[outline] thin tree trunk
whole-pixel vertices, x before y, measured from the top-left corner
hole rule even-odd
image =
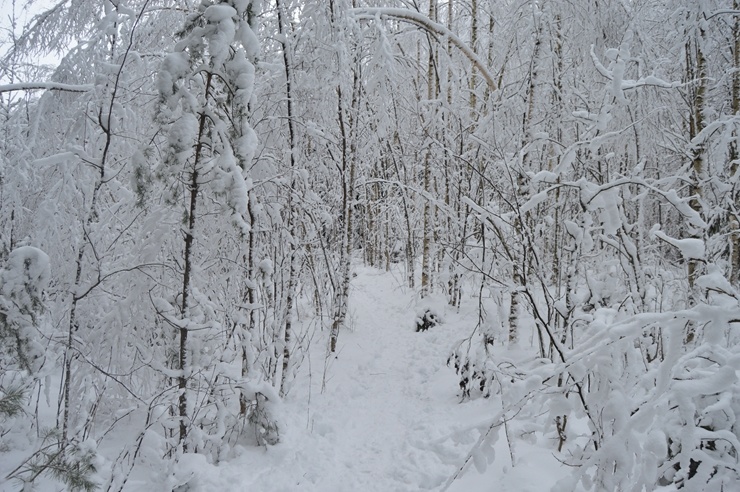
[[[191,288],[191,280],[193,259],[194,233],[196,223],[199,186],[199,167],[203,152],[206,127],[208,117],[205,111],[200,114],[198,137],[192,169],[190,174],[189,185],[190,198],[188,206],[188,227],[185,233],[184,242],[184,262],[183,281],[181,295],[181,319],[186,320],[189,315],[189,295]],[[179,332],[179,369],[178,384],[179,396],[178,400],[179,426],[179,440],[185,452],[188,448],[186,441],[188,428],[187,399],[187,384],[190,374],[188,351],[188,327],[180,327]],[[208,72],[206,77],[205,98],[209,97],[213,73]]]
[[[101,155],[98,175],[94,185],[89,209],[83,227],[83,237],[78,248],[76,257],[74,290],[72,291],[68,331],[64,359],[64,383],[62,388],[64,405],[61,446],[65,447],[69,439],[71,384],[74,334],[79,330],[77,315],[78,304],[81,299],[77,292],[81,282],[84,256],[88,245],[92,240],[87,232],[98,217],[97,206],[101,189],[106,182],[105,177],[109,153],[113,138],[111,127],[113,111],[116,101],[120,78],[131,47],[130,44],[123,57],[112,88],[106,113],[101,105],[98,115],[98,124],[105,137],[105,141]],[[112,34],[109,40],[110,44],[110,59],[113,58],[117,40],[117,34]]]
[[[342,168],[344,176],[343,210],[344,220],[340,258],[341,263],[340,267],[341,277],[335,311],[335,318],[331,327],[330,340],[330,352],[335,353],[339,331],[345,326],[348,309],[351,275],[351,264],[352,246],[354,239],[354,229],[353,216],[357,154],[355,138],[356,134],[354,118],[351,116],[359,106],[360,79],[356,69],[354,69],[353,86],[353,93],[351,105],[352,109],[349,120],[345,125],[342,91],[338,86],[338,114],[342,143]]]
[[[360,67],[359,52],[355,50],[352,68],[353,83],[352,94],[348,116],[345,123],[345,109],[341,86],[337,86],[338,105],[337,109],[342,151],[343,207],[343,217],[344,217],[340,258],[340,267],[341,281],[338,287],[335,306],[335,314],[330,333],[330,353],[336,353],[339,331],[345,327],[348,310],[351,275],[351,262],[354,239],[354,208],[357,152],[357,121],[355,116],[359,114],[362,87],[360,76]],[[333,1],[330,5],[334,18]]]
[[[393,152],[393,147],[389,141],[387,143],[390,158],[393,164],[397,179],[405,185],[401,187],[401,196],[405,223],[407,231],[405,248],[406,256],[407,280],[409,288],[414,289],[415,285],[415,256],[413,234],[413,229],[410,215],[406,185],[408,182],[404,167],[404,176],[402,180],[400,168]],[[398,143],[400,142],[397,132],[394,136],[394,140]],[[401,154],[404,154],[402,149]]]
[[[535,26],[535,37],[530,69],[526,111],[522,124],[522,138],[521,142],[522,156],[521,170],[517,178],[518,196],[525,197],[525,174],[527,170],[529,159],[529,151],[527,147],[530,142],[530,136],[535,107],[538,72],[538,64],[542,40],[541,27]],[[524,269],[527,268],[526,264],[516,264],[520,261],[519,257],[511,258],[512,266],[512,279],[513,285],[510,297],[509,330],[508,338],[511,343],[518,341],[519,309],[519,292],[524,286]],[[529,227],[530,213],[527,212],[520,214],[516,220],[517,233],[521,239],[521,244],[525,243],[524,237],[526,233],[525,229]]]
[[[249,312],[247,325],[242,328],[244,332],[241,337],[241,346],[242,360],[241,375],[244,380],[248,377],[252,368],[252,361],[249,359],[250,355],[250,349],[248,344],[252,343],[252,338],[256,330],[257,324],[256,315],[257,293],[256,285],[257,273],[257,268],[255,255],[256,237],[256,217],[255,213],[256,201],[254,194],[251,190],[248,193],[248,210],[250,223],[250,227],[248,235],[248,251],[246,257],[247,272],[248,272],[246,300],[249,306]],[[248,402],[243,390],[240,396],[240,415],[246,416],[247,412]]]
[[[429,197],[432,192],[432,179],[431,172],[432,144],[431,139],[425,153],[423,175],[423,188],[425,192],[423,214],[423,233],[422,256],[421,285],[420,298],[426,297],[431,293],[432,273],[432,238],[433,234],[432,227],[432,205]],[[429,46],[427,73],[427,100],[431,101],[438,96],[439,88],[436,82],[434,52],[430,41]],[[429,6],[429,18],[436,23],[436,0],[431,0]],[[436,111],[433,110],[427,126],[430,134],[433,127],[436,127]]]
[[[289,276],[286,297],[285,317],[283,337],[283,357],[280,388],[280,396],[284,396],[287,389],[286,385],[290,366],[292,335],[292,322],[298,275],[296,236],[297,232],[296,215],[292,204],[296,181],[294,176],[296,165],[295,161],[297,148],[292,100],[292,79],[289,50],[287,38],[284,7],[282,0],[276,0],[279,32],[281,39],[286,82],[287,109],[289,136],[290,164],[290,186],[287,207],[287,225],[290,238],[290,257]]]
[[[735,190],[733,200],[735,209],[731,214],[730,226],[731,234],[730,238],[731,244],[731,267],[730,279],[733,284],[740,282],[740,216],[740,192]],[[740,115],[740,15],[735,15],[733,27],[734,48],[733,57],[732,92],[731,106],[733,115]],[[733,133],[733,138],[730,144],[729,158],[730,162],[730,176],[734,177],[737,173],[739,164],[738,161],[739,156],[738,149],[738,135],[736,129]],[[733,0],[733,10],[740,11],[740,0]]]
[[[478,5],[477,0],[471,0],[471,28],[470,49],[474,52],[476,52],[476,48],[478,41]],[[469,105],[471,112],[471,119],[476,122],[477,118],[475,113],[477,104],[477,97],[475,89],[476,83],[476,66],[471,66],[471,74],[469,80]]]
[[[698,28],[698,35],[686,44],[687,69],[689,81],[697,84],[692,97],[689,119],[689,139],[692,150],[692,171],[690,191],[692,196],[689,202],[692,209],[701,214],[701,205],[700,201],[702,192],[700,183],[704,172],[704,148],[696,148],[691,144],[696,136],[704,129],[705,124],[703,114],[707,87],[706,62],[702,49],[704,34],[703,28]],[[700,274],[700,260],[691,257],[687,262],[688,288],[688,301],[691,306],[697,303],[697,295],[695,282]],[[696,327],[694,323],[688,323],[686,329],[685,340],[688,344],[696,338]],[[691,231],[690,233],[693,238],[701,239],[701,231]]]

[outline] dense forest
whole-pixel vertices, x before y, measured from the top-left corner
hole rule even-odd
[[[462,401],[506,394],[507,408],[491,408],[493,420],[538,416],[555,435],[553,454],[568,446],[571,474],[559,490],[734,490],[740,482],[740,39],[740,0],[187,0],[63,0],[35,12],[27,26],[17,22],[25,5],[13,3],[3,35],[0,83],[0,461],[6,486],[27,491],[52,479],[71,490],[126,490],[142,449],[157,443],[162,468],[199,454],[212,464],[228,461],[235,446],[274,446],[285,437],[275,405],[291,396],[311,342],[333,357],[350,323],[350,289],[356,265],[400,270],[422,316],[474,300],[478,323],[461,331],[447,361],[458,376]],[[514,362],[499,357],[511,346],[529,355]]]

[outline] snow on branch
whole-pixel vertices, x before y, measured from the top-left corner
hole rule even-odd
[[[49,90],[53,90],[71,92],[85,92],[93,90],[94,86],[90,84],[68,84],[52,82],[35,82],[31,83],[20,83],[0,85],[0,93],[16,91]]]
[[[735,115],[723,116],[716,120],[706,125],[690,142],[690,147],[693,152],[699,152],[702,147],[707,144],[707,142],[712,135],[719,130],[724,127],[732,128],[740,122],[740,115]]]
[[[683,257],[688,260],[694,259],[697,260],[704,260],[705,256],[705,248],[704,241],[699,238],[693,238],[677,239],[667,235],[655,227],[651,232],[653,235],[679,249]]]
[[[381,17],[390,17],[413,24],[427,31],[441,35],[448,38],[471,62],[480,72],[486,81],[490,89],[494,91],[497,90],[497,86],[492,75],[486,66],[471,48],[456,35],[443,25],[435,22],[424,15],[408,9],[398,8],[355,8],[348,11],[357,18],[372,19],[378,19]]]
[[[594,45],[591,45],[590,51],[591,57],[595,67],[600,74],[612,82],[614,91],[617,98],[621,99],[620,95],[623,91],[635,89],[640,87],[649,86],[668,89],[676,88],[685,85],[681,82],[669,82],[652,75],[646,76],[636,80],[623,78],[625,69],[625,58],[621,52],[627,50],[623,46],[619,51],[619,55],[615,56],[615,62],[608,68],[604,66],[594,51]],[[608,50],[607,55],[611,54],[614,55],[615,50]]]

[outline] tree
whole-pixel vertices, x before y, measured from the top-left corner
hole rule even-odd
[[[192,330],[210,329],[217,333],[222,327],[220,321],[212,316],[211,300],[199,291],[195,275],[197,270],[202,270],[204,236],[206,223],[204,219],[210,213],[202,197],[209,190],[216,198],[216,213],[224,214],[243,236],[250,233],[249,185],[245,175],[256,149],[256,137],[247,120],[249,103],[252,96],[255,69],[251,61],[256,57],[259,47],[253,31],[254,15],[252,2],[226,2],[217,3],[203,2],[187,21],[181,35],[183,39],[165,60],[159,75],[161,107],[158,119],[168,132],[168,153],[159,172],[167,186],[172,205],[182,211],[184,218],[180,291],[173,298],[177,300],[177,309],[165,301],[158,309],[165,321],[177,331],[177,366],[179,443],[184,452],[199,442],[187,439],[194,422],[193,416],[196,412],[188,393],[201,385],[195,382],[204,368],[197,365],[189,335]],[[250,361],[241,362],[243,372],[248,372]],[[248,352],[242,347],[241,357],[246,358]]]
[[[30,246],[22,246],[13,250],[9,255],[6,263],[0,273],[0,337],[3,341],[2,359],[0,359],[0,387],[4,386],[6,377],[12,380],[13,372],[24,373],[27,377],[37,373],[43,361],[44,351],[36,332],[39,328],[41,315],[43,311],[43,292],[48,284],[50,273],[49,257],[42,251]],[[9,393],[3,388],[4,395],[0,401],[7,402],[2,404],[4,414],[14,414],[19,407],[15,391]]]

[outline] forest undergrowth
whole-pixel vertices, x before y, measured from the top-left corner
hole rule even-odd
[[[68,0],[50,6],[11,0],[0,34],[0,478],[8,490],[196,490],[253,483],[256,489],[332,488],[351,483],[359,490],[454,490],[478,476],[475,488],[528,482],[527,463],[549,463],[532,490],[732,490],[739,486],[740,286],[740,4],[737,0],[547,1],[427,0],[195,0],[179,4],[158,0]],[[276,464],[290,472],[281,483]]]

